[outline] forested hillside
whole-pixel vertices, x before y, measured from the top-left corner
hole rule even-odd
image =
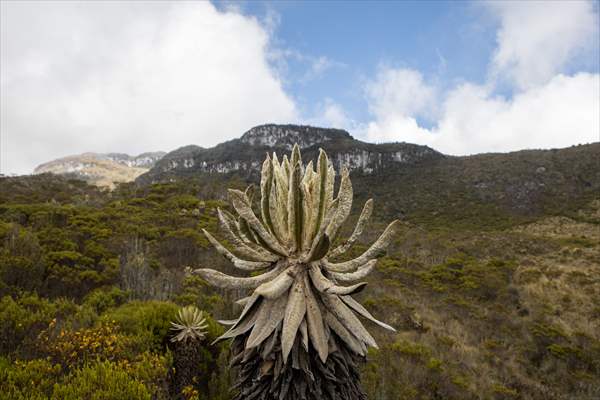
[[[464,167],[461,161],[446,163],[444,168],[428,170],[429,186],[405,168],[403,186],[393,185],[383,177],[369,185],[369,176],[356,176],[356,215],[368,193],[374,197],[376,221],[369,228],[364,243],[371,241],[382,229],[389,214],[405,219],[405,227],[369,279],[369,288],[358,297],[373,314],[398,328],[395,335],[369,325],[381,349],[371,351],[362,375],[369,399],[597,399],[600,394],[600,202],[596,183],[572,183],[573,176],[551,174],[558,161],[550,156],[546,165],[531,165],[540,180],[526,193],[510,183],[531,172],[517,163],[502,170],[514,172],[500,177],[483,174],[503,163],[502,157],[487,157],[469,172],[458,173],[447,166]],[[244,294],[216,291],[199,278],[184,275],[184,266],[204,266],[235,273],[208,244],[200,229],[218,232],[216,207],[229,207],[222,195],[222,187],[244,188],[247,179],[234,174],[144,185],[123,184],[108,192],[75,180],[45,174],[30,177],[0,178],[0,399],[82,399],[98,393],[109,399],[167,399],[173,372],[173,355],[169,329],[179,306],[194,304],[209,314],[209,333],[198,356],[202,374],[179,398],[229,400],[230,374],[226,344],[210,345],[223,330],[215,320],[233,318],[237,305],[231,302]],[[584,180],[599,174],[588,157],[586,165],[576,147],[572,156],[560,159]],[[471,176],[471,180],[448,183],[458,176]],[[538,184],[556,186],[541,191]],[[348,257],[365,249],[359,245]],[[520,162],[528,163],[525,152]]]

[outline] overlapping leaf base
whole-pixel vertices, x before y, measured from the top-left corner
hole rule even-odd
[[[360,385],[359,367],[366,359],[353,352],[333,333],[329,337],[329,348],[333,350],[324,364],[316,351],[309,346],[308,352],[298,337],[295,341],[287,363],[283,362],[279,332],[276,331],[260,346],[246,350],[245,344],[249,335],[239,336],[232,343],[232,366],[238,369],[238,377],[234,390],[239,391],[234,400],[366,400],[366,396]]]

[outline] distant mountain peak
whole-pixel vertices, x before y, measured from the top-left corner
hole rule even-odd
[[[186,146],[168,153],[147,172],[135,180],[140,184],[164,181],[203,174],[239,173],[243,176],[254,176],[260,173],[260,167],[266,153],[275,152],[281,155],[290,151],[295,143],[301,147],[305,160],[317,160],[319,147],[327,152],[334,167],[340,171],[344,166],[354,173],[367,174],[385,174],[394,169],[440,159],[446,156],[428,147],[406,143],[395,143],[379,144],[367,143],[354,139],[346,130],[289,124],[284,125],[272,124],[265,124],[253,128],[244,133],[239,139],[233,139],[211,148],[203,148],[196,146]]]
[[[264,124],[252,128],[242,135],[241,142],[256,146],[265,146],[291,149],[296,142],[301,148],[305,148],[335,139],[347,139],[352,140],[353,138],[347,131],[339,129],[314,127],[306,125],[295,125],[289,124],[285,125],[273,124]]]
[[[143,153],[137,156],[132,156],[122,153],[98,153],[89,152],[81,154],[69,156],[50,161],[37,166],[33,174],[50,173],[61,175],[67,175],[76,177],[98,186],[114,187],[114,182],[127,182],[132,181],[141,174],[146,172],[167,153],[163,152],[151,152]]]

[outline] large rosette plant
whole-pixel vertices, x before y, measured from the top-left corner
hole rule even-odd
[[[238,366],[237,399],[335,399],[352,400],[366,398],[360,384],[358,366],[364,361],[368,346],[378,346],[358,317],[369,320],[386,329],[393,330],[390,326],[376,319],[351,296],[365,289],[366,283],[353,283],[367,276],[394,236],[399,221],[392,222],[375,242],[360,256],[345,262],[331,262],[332,258],[344,254],[361,235],[373,209],[372,199],[365,203],[353,233],[337,247],[332,246],[351,210],[353,192],[348,170],[342,169],[338,193],[334,199],[335,171],[325,152],[321,150],[315,168],[312,161],[304,167],[299,148],[296,144],[289,159],[285,156],[279,161],[276,154],[267,157],[262,166],[260,190],[260,219],[253,210],[250,191],[229,190],[229,196],[237,217],[224,210],[218,210],[218,216],[231,250],[222,245],[208,231],[203,232],[213,246],[238,269],[251,273],[251,277],[233,277],[211,269],[197,269],[192,271],[219,288],[252,290],[251,295],[238,301],[244,308],[237,319],[223,322],[231,325],[230,329],[218,339],[232,339],[232,365]]]

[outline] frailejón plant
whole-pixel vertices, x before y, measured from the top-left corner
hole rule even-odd
[[[207,325],[203,312],[194,306],[188,306],[180,308],[175,322],[171,322],[172,328],[175,332],[171,339],[172,342],[185,342],[189,340],[200,340],[205,337]]]
[[[232,327],[218,339],[232,338],[232,364],[238,367],[237,399],[329,399],[352,400],[365,398],[359,382],[358,365],[364,360],[368,346],[377,346],[373,338],[360,321],[357,315],[393,331],[390,326],[377,320],[350,295],[364,289],[366,283],[349,284],[367,276],[394,236],[399,221],[392,222],[370,248],[357,258],[342,262],[333,262],[332,258],[345,253],[361,235],[373,209],[372,199],[366,202],[352,235],[337,247],[331,248],[342,226],[350,214],[353,192],[348,170],[342,169],[338,193],[334,198],[335,171],[325,152],[321,150],[315,168],[312,161],[304,167],[299,148],[296,144],[289,159],[285,156],[279,161],[276,154],[267,157],[262,166],[260,190],[260,219],[252,209],[252,191],[229,190],[229,197],[238,217],[219,209],[218,216],[227,240],[234,247],[231,252],[208,232],[204,233],[213,246],[240,270],[253,273],[252,277],[233,277],[211,269],[197,269],[193,271],[215,286],[231,289],[251,289],[251,295],[238,301],[244,308],[236,321],[222,321]]]
[[[175,321],[171,323],[174,333],[170,340],[173,342],[173,368],[170,372],[171,376],[170,383],[170,390],[171,398],[176,399],[182,399],[187,398],[182,394],[186,390],[196,390],[201,379],[206,378],[201,376],[202,352],[200,343],[205,337],[208,325],[204,316],[203,312],[194,306],[186,306],[179,310]]]

